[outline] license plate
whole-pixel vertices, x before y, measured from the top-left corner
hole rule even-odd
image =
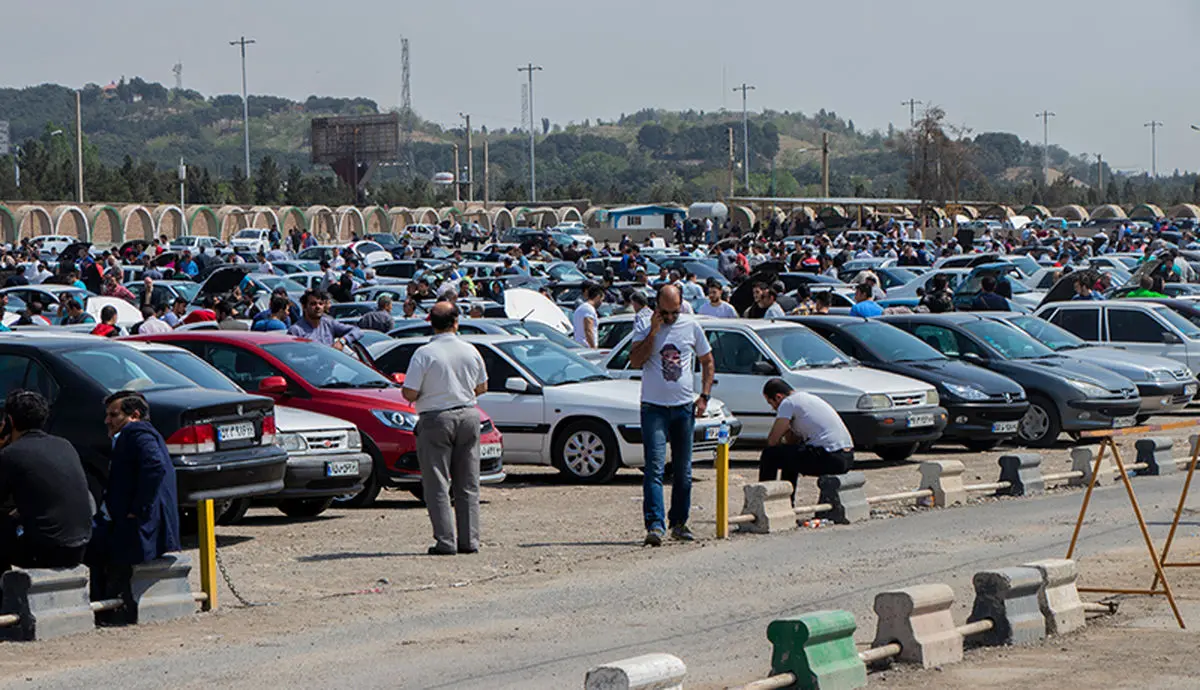
[[[221,425],[217,427],[217,438],[219,442],[226,442],[250,439],[253,439],[255,435],[255,425],[251,422],[244,422],[235,424]]]
[[[1198,388],[1197,384],[1186,384],[1184,390],[1185,395],[1191,396],[1195,396]]]
[[[934,426],[934,414],[916,414],[908,417],[907,426],[911,428],[915,427]]]
[[[358,463],[355,461],[339,461],[337,462],[326,462],[326,477],[358,476]]]
[[[719,438],[720,426],[715,426],[709,428],[705,430],[705,440],[715,440]]]
[[[1136,422],[1136,416],[1125,416],[1121,417],[1114,417],[1112,424],[1112,428],[1122,428],[1135,426]]]
[[[495,459],[501,457],[503,448],[502,444],[482,444],[480,454],[481,459]]]
[[[993,433],[1017,433],[1019,426],[1019,421],[1013,420],[1015,421],[1009,421],[995,422],[992,427]]]

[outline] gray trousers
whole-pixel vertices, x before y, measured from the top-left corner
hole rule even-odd
[[[440,551],[475,550],[479,548],[480,418],[477,407],[459,409],[421,414],[416,429],[417,451],[425,500],[432,524],[436,546]],[[450,502],[450,490],[454,495],[453,509]]]

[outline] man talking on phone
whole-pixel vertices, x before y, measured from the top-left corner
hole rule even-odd
[[[714,362],[710,346],[700,325],[692,315],[681,314],[682,298],[679,288],[668,283],[658,290],[654,312],[649,320],[637,320],[633,334],[630,366],[642,369],[641,396],[641,428],[645,462],[643,485],[644,519],[647,532],[644,544],[654,547],[660,546],[667,530],[664,521],[663,479],[667,444],[670,444],[674,475],[670,510],[668,515],[671,538],[682,541],[693,541],[694,537],[687,524],[691,500],[691,458],[695,417],[705,414],[713,382]],[[700,396],[695,396],[693,369],[697,360],[703,370]]]

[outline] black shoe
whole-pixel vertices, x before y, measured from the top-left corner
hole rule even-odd
[[[695,540],[695,536],[691,531],[686,524],[672,526],[670,534],[672,539],[679,541],[691,542]]]
[[[659,547],[662,545],[662,540],[664,535],[662,530],[656,529],[648,531],[643,543],[644,546]]]
[[[459,554],[474,554],[478,553],[479,549],[478,548],[470,549],[465,549],[460,547],[457,552]]]
[[[432,546],[428,548],[427,552],[429,555],[446,556],[451,555],[455,555],[457,551],[451,550],[444,550],[436,546]]]

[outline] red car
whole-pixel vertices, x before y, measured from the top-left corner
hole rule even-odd
[[[362,434],[364,448],[374,459],[374,472],[361,493],[341,501],[343,505],[364,506],[371,504],[383,487],[403,488],[421,497],[420,471],[417,461],[414,429],[418,417],[411,403],[404,399],[399,385],[352,357],[331,347],[279,333],[220,331],[191,331],[142,336],[135,339],[166,343],[187,349],[217,368],[246,391],[272,397],[277,403],[342,418],[356,425]],[[501,434],[481,409],[481,484],[503,482]]]

